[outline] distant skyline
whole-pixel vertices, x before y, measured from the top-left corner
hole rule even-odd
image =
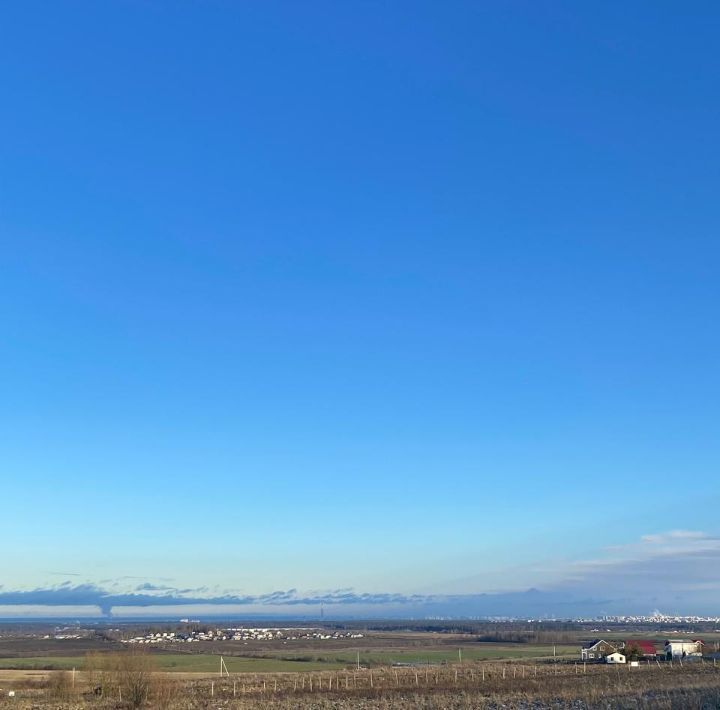
[[[0,73],[5,98],[0,120],[0,614],[141,612],[149,604],[312,612],[322,600],[339,613],[499,615],[644,612],[711,613],[720,611],[718,472],[720,461],[720,111],[717,3],[347,2],[37,2],[0,7]]]

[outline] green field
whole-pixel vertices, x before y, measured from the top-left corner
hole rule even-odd
[[[223,656],[229,673],[317,671],[322,670],[335,670],[344,667],[344,663],[320,661],[288,660],[277,658],[247,658]],[[158,671],[211,673],[219,671],[219,656],[204,654],[151,654]],[[0,669],[57,670],[68,670],[74,668],[82,670],[85,664],[85,658],[81,656],[40,656],[27,658],[0,658]]]
[[[354,666],[357,661],[357,651],[340,650],[338,651],[276,654],[267,658],[223,656],[230,673],[319,671],[333,670]],[[408,649],[369,650],[360,652],[360,663],[365,666],[390,665],[394,663],[450,663],[458,661],[458,649],[438,648]],[[462,648],[462,660],[467,661],[553,657],[553,647],[549,645],[500,644],[487,644]],[[151,656],[158,670],[168,671],[210,673],[219,671],[219,656],[206,654],[180,654],[158,653]],[[43,669],[62,670],[75,668],[82,669],[86,659],[81,656],[38,656],[19,658],[0,658],[0,669]],[[558,645],[555,650],[559,658],[578,654],[578,646]]]

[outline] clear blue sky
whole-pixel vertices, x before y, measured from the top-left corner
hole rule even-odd
[[[604,545],[631,545],[644,535],[680,530],[717,535],[720,392],[719,346],[720,6],[713,2],[127,2],[14,2],[0,9],[0,429],[2,577],[4,589],[46,587],[70,580],[108,586],[129,578],[258,594],[280,589],[466,594],[547,586],[568,576],[563,565],[601,558]]]

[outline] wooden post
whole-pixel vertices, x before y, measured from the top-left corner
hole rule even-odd
[[[236,697],[236,681],[233,681],[233,697]]]
[[[211,697],[214,697],[214,681],[211,681]]]

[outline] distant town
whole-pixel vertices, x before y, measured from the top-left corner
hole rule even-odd
[[[151,632],[126,639],[119,639],[122,644],[166,644],[223,641],[242,641],[247,643],[253,641],[295,641],[345,639],[358,639],[363,638],[364,634],[352,631],[330,631],[313,627],[303,628],[294,627],[286,628],[251,628],[240,627],[234,628],[199,630],[156,632]]]

